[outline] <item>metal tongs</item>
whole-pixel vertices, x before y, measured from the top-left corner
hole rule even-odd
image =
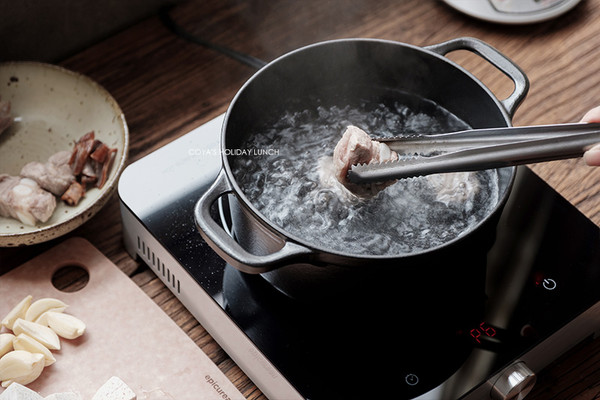
[[[594,145],[600,143],[600,123],[566,124],[477,129],[438,134],[410,135],[375,140],[385,143],[399,154],[408,154],[410,158],[389,162],[354,165],[348,172],[348,179],[355,183],[372,183],[439,173],[481,170],[562,159],[581,157],[585,151]],[[415,154],[433,152],[442,154],[430,156],[415,156]]]

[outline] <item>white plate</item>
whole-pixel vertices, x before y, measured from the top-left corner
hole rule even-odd
[[[71,151],[76,140],[89,131],[94,131],[97,138],[112,148],[117,148],[117,153],[106,183],[101,189],[90,188],[77,206],[68,206],[58,199],[56,209],[48,222],[34,226],[29,226],[13,219],[0,217],[0,248],[38,243],[58,237],[78,227],[98,212],[107,201],[115,189],[118,178],[125,164],[129,142],[128,128],[123,114],[117,103],[105,89],[87,77],[54,65],[32,62],[9,62],[0,64],[0,99],[11,101],[11,114],[18,120],[0,136],[0,172],[17,176],[24,165],[31,161],[46,162],[49,156],[61,150]]]
[[[541,22],[554,18],[565,13],[570,10],[578,4],[581,0],[493,0],[503,11],[499,11],[499,7],[495,7],[491,0],[442,0],[447,4],[457,10],[473,17],[487,21],[506,24],[525,24]]]

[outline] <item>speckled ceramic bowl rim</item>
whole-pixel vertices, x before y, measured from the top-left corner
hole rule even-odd
[[[108,201],[116,189],[118,181],[127,161],[129,149],[129,132],[125,117],[118,103],[104,87],[85,75],[56,65],[32,61],[9,61],[0,63],[0,68],[10,65],[17,66],[21,65],[36,66],[43,68],[49,68],[72,76],[86,82],[97,90],[99,94],[103,95],[113,109],[122,129],[122,141],[123,145],[121,157],[115,160],[112,168],[116,170],[101,189],[101,194],[95,202],[73,214],[69,219],[24,233],[0,233],[0,247],[14,247],[41,243],[59,237],[72,231],[94,216]]]

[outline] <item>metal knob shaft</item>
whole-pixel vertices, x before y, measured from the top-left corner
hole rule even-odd
[[[501,374],[493,385],[490,395],[492,400],[522,400],[529,394],[536,382],[536,374],[528,368],[523,361],[518,361],[505,369]]]

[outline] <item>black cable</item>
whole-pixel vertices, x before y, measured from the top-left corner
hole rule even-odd
[[[217,44],[213,43],[189,33],[176,23],[171,17],[169,13],[171,6],[162,7],[159,11],[159,16],[163,24],[171,31],[178,36],[193,43],[206,47],[221,53],[252,68],[259,69],[266,65],[266,62],[254,57]]]

